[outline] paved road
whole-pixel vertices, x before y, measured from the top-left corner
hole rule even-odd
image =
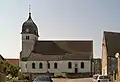
[[[86,78],[74,79],[56,79],[56,78],[52,80],[55,82],[92,82],[92,78]]]

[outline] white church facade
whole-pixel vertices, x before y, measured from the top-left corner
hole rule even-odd
[[[29,13],[29,18],[23,23],[22,28],[22,33],[21,31],[22,39],[22,50],[20,53],[20,60],[19,65],[21,69],[21,72],[25,74],[32,74],[33,76],[41,74],[45,74],[49,72],[50,74],[59,73],[64,73],[81,74],[91,74],[93,70],[92,67],[92,63],[91,59],[93,58],[93,41],[91,40],[38,40],[39,36],[38,33],[38,29],[36,25],[33,21],[31,17],[31,13]]]

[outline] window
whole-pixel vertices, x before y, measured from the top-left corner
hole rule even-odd
[[[83,70],[84,66],[84,62],[81,62],[81,67]]]
[[[29,36],[26,36],[26,40],[29,40]]]
[[[50,68],[50,63],[47,63],[48,68]]]
[[[32,68],[35,69],[35,63],[32,63]]]
[[[54,63],[54,68],[57,69],[57,63]]]
[[[25,64],[26,66],[27,69],[27,64]]]
[[[72,63],[70,62],[68,62],[68,68],[72,68]]]
[[[42,69],[43,68],[43,64],[41,63],[39,63],[39,68]]]
[[[77,64],[75,62],[75,67],[77,67]]]

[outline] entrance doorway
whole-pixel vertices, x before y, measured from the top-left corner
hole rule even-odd
[[[75,73],[78,73],[78,68],[75,68]]]

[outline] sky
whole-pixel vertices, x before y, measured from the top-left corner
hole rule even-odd
[[[100,58],[102,53],[101,52],[101,44],[103,36],[103,31],[107,31],[120,32],[120,0],[1,0],[0,3],[0,54],[5,58],[19,58],[19,54],[21,50],[22,45],[21,44],[22,40],[21,39],[21,34],[22,24],[27,20],[29,11],[29,5],[31,5],[31,8],[32,18],[36,24],[38,28],[40,37],[39,36],[39,40],[42,39],[51,39],[49,40],[58,39],[62,40],[61,39],[88,40],[93,40],[93,51],[94,57]]]

